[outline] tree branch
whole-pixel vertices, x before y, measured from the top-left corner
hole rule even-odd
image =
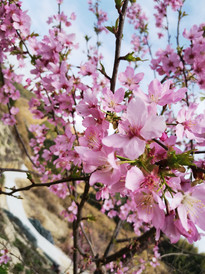
[[[124,0],[124,3],[121,11],[119,11],[119,23],[118,30],[116,34],[116,41],[115,52],[115,56],[113,70],[110,86],[110,90],[114,93],[115,92],[115,88],[117,76],[120,61],[119,57],[120,57],[121,44],[122,40],[123,30],[125,18],[127,8],[129,0]]]
[[[95,257],[95,253],[92,245],[91,242],[88,237],[81,223],[80,222],[80,227],[85,238],[89,246],[93,257]]]
[[[104,253],[104,257],[106,258],[111,250],[113,246],[114,241],[117,237],[117,235],[118,235],[123,222],[121,219],[120,219],[116,225],[115,230],[114,229],[113,234],[107,247]]]
[[[40,174],[33,171],[25,170],[18,169],[12,168],[0,168],[0,173],[7,172],[16,172],[25,173],[29,173],[33,174],[37,176],[42,176]]]
[[[90,187],[89,182],[89,176],[85,181],[85,185],[81,200],[79,204],[77,204],[78,209],[77,214],[77,220],[76,218],[73,222],[73,273],[76,274],[78,273],[78,251],[79,243],[78,245],[79,239],[79,227],[82,217],[82,210],[86,201],[88,200],[88,195]]]
[[[152,140],[155,142],[163,148],[168,151],[168,147],[164,145],[164,144],[157,140],[158,139],[153,138]]]
[[[17,192],[30,190],[31,188],[38,187],[50,187],[50,186],[66,182],[72,181],[76,181],[80,180],[84,181],[89,179],[89,176],[85,177],[74,177],[74,179],[72,176],[65,178],[55,181],[46,183],[39,183],[31,184],[27,186],[20,188],[16,189],[16,188],[11,190],[10,192],[7,192],[0,190],[0,194],[9,195],[9,196],[13,196],[13,194]]]
[[[124,262],[131,258],[138,252],[138,254],[144,250],[148,248],[149,243],[152,241],[154,241],[154,238],[155,228],[151,228],[150,230],[146,232],[141,236],[137,238],[134,242],[114,253],[106,258],[103,257],[98,259],[97,258],[98,264],[105,265],[113,261],[115,261],[119,259]]]

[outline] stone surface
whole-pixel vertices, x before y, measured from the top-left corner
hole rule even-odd
[[[4,125],[2,121],[0,121],[0,167],[3,168],[13,168],[18,166],[20,165],[18,164],[23,162],[22,156],[22,152],[16,139],[11,127]]]

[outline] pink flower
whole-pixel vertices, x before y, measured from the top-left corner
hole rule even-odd
[[[119,181],[121,175],[120,168],[117,164],[116,161],[113,149],[109,148],[103,147],[101,151],[93,151],[86,147],[79,146],[75,148],[76,152],[78,153],[83,162],[84,166],[84,171],[87,173],[92,173],[90,177],[90,185],[93,185],[98,182],[102,183],[106,185],[111,185]]]
[[[152,173],[145,176],[143,173],[139,168],[135,166],[136,167],[132,167],[127,173],[125,187],[126,187],[134,192],[140,189],[142,189],[157,190],[159,185],[159,179],[154,173],[153,171]]]
[[[77,213],[78,208],[77,207],[76,203],[73,201],[70,207],[68,207],[68,211],[69,211],[76,215]]]
[[[1,249],[0,261],[0,265],[3,264],[7,264],[11,259],[12,258],[7,255],[8,254],[8,250],[7,249],[3,249],[2,251]]]
[[[9,114],[3,114],[2,120],[6,126],[7,125],[13,126],[16,122],[16,120],[14,116]]]
[[[176,223],[174,223],[177,228],[181,234],[182,235],[187,238],[187,239],[191,244],[195,241],[199,240],[200,238],[200,234],[199,234],[197,229],[193,222],[189,220],[188,219],[187,225],[188,223],[188,230],[186,231],[182,224],[180,220],[179,219],[174,222]]]
[[[13,107],[10,109],[10,111],[12,115],[16,115],[19,111],[19,108]]]
[[[126,91],[122,88],[121,88],[115,91],[115,93],[111,92],[108,88],[104,88],[103,91],[104,99],[102,101],[102,106],[105,111],[121,112],[124,108],[125,110],[125,106],[119,104],[123,101],[124,98],[125,92]]]
[[[104,136],[104,132],[96,127],[92,126],[93,127],[88,127],[85,131],[84,136],[79,138],[79,142],[81,146],[84,146],[96,151],[100,150],[102,146],[102,139]]]
[[[191,104],[188,109],[185,105],[178,113],[177,118],[178,125],[177,123],[176,130],[176,134],[180,141],[185,136],[191,140],[193,139],[197,141],[197,142],[201,142],[205,139],[203,137],[204,125],[201,125],[200,115],[197,120],[197,117],[195,117],[195,112],[197,108],[197,105],[195,104]]]
[[[147,108],[145,104],[141,98],[136,98],[131,101],[128,105],[126,115],[124,115],[123,119],[119,124],[119,134],[114,134],[103,139],[103,144],[109,147],[119,148],[123,148],[125,155],[131,159],[135,159],[139,157],[144,151],[146,143],[146,140],[150,140],[153,138],[160,137],[164,131],[166,127],[165,123],[162,117],[157,117],[159,116],[149,114]]]
[[[166,236],[170,239],[171,243],[175,243],[179,241],[181,234],[177,228],[174,223],[175,217],[174,211],[173,210],[170,214],[170,215],[165,216],[165,221],[163,229],[162,227],[163,234],[164,232]]]
[[[184,28],[183,35],[184,37],[190,40],[191,40],[201,37],[203,35],[203,31],[200,31],[198,26],[197,25],[193,25],[189,32],[185,29]]]
[[[113,208],[114,208],[114,207],[113,203],[111,199],[107,200],[105,200],[103,206],[103,210],[106,210],[107,211]]]
[[[137,210],[138,215],[140,219],[147,223],[152,222],[153,225],[157,228],[163,228],[165,219],[165,214],[164,210],[165,206],[160,197],[154,192],[152,192],[148,190],[142,190],[138,192],[135,195],[134,199],[136,204]]]
[[[167,104],[174,103],[175,103],[183,99],[187,90],[187,88],[182,88],[175,92],[173,88],[171,88],[172,82],[171,80],[167,80],[164,84],[160,84],[162,83],[157,79],[154,79],[149,85],[148,90],[148,94],[147,99],[148,103],[154,103],[163,106]]]
[[[205,186],[203,185],[198,185],[196,186],[191,188],[183,194],[179,192],[178,192],[170,202],[170,207],[173,211],[173,209],[177,209],[178,215],[180,220],[183,227],[186,231],[189,231],[190,227],[189,219],[191,221],[202,229],[205,230],[205,217],[204,219],[205,213]]]
[[[144,77],[144,73],[139,73],[135,75],[134,73],[134,69],[131,67],[127,67],[125,71],[126,72],[123,72],[119,73],[119,77],[118,78],[119,80],[122,84],[123,85],[131,90],[133,90],[137,88],[139,83],[143,78]]]

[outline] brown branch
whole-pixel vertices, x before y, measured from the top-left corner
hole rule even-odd
[[[89,177],[86,179],[84,179],[85,183],[84,192],[83,192],[81,200],[79,204],[77,203],[76,203],[78,208],[77,217],[78,218],[73,221],[73,274],[77,274],[78,272],[78,249],[79,243],[78,245],[79,239],[79,227],[82,217],[82,210],[86,201],[87,201],[89,196],[88,195],[90,187],[89,182]]]
[[[174,256],[192,256],[190,254],[186,254],[182,252],[178,253],[170,253],[162,255],[159,257],[160,259],[165,257]]]
[[[201,154],[205,153],[205,151],[196,151],[192,153],[191,151],[191,154]]]
[[[25,173],[29,173],[33,174],[37,176],[43,176],[41,175],[40,174],[33,171],[25,170],[18,169],[12,168],[0,168],[0,173],[7,172],[16,172]]]
[[[168,147],[164,145],[164,144],[157,140],[158,139],[153,138],[152,140],[155,142],[163,148],[168,151]]]
[[[89,258],[89,255],[83,251],[79,245],[77,243],[77,249],[80,254],[81,255],[86,258]]]
[[[66,182],[72,181],[76,181],[80,180],[84,181],[89,179],[89,176],[85,177],[74,177],[74,179],[72,176],[65,178],[55,181],[46,183],[39,183],[31,184],[27,186],[16,189],[13,189],[9,192],[7,192],[0,190],[0,194],[9,195],[9,196],[13,196],[14,193],[22,191],[27,191],[31,189],[31,188],[38,187],[50,187],[50,186]]]
[[[178,55],[179,56],[181,63],[182,61],[182,67],[183,65],[182,71],[184,78],[185,87],[188,88],[188,82],[186,72],[185,66],[185,62],[181,52],[180,49],[179,34],[180,36],[180,23],[182,18],[181,16],[182,10],[181,12],[182,8],[181,7],[178,11],[178,15],[177,30],[177,36],[176,38],[178,50],[177,49]],[[189,108],[188,92],[186,92],[186,103]]]
[[[115,231],[114,229],[113,234],[107,247],[104,253],[104,257],[106,258],[111,250],[113,246],[114,242],[114,241],[117,237],[117,235],[118,235],[123,222],[122,220],[119,220],[117,224],[116,223]]]
[[[138,237],[130,237],[132,238],[128,238],[118,239],[117,238],[116,243],[119,243],[130,242],[138,239]]]
[[[117,77],[118,70],[120,61],[119,57],[120,57],[121,44],[122,40],[123,30],[125,18],[127,8],[129,0],[124,0],[124,5],[123,3],[122,9],[123,10],[119,11],[119,25],[118,30],[116,34],[115,55],[114,63],[112,76],[110,85],[110,89],[113,93],[115,92],[115,88]]]
[[[150,230],[146,232],[135,240],[133,243],[131,243],[125,247],[114,253],[106,258],[104,258],[104,255],[102,258],[96,259],[99,265],[100,264],[102,266],[114,261],[119,260],[119,259],[124,262],[128,260],[133,257],[136,253],[140,254],[143,250],[147,249],[149,244],[154,241],[155,228],[151,228]]]
[[[26,49],[26,54],[27,52],[30,57],[32,61],[33,59],[33,57],[28,48],[25,42],[21,36],[20,32],[17,30],[16,31],[16,32],[20,40]]]
[[[95,253],[91,242],[88,237],[81,223],[80,222],[80,227],[85,238],[89,246],[93,257],[95,257]]]

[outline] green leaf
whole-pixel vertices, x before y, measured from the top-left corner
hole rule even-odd
[[[34,32],[33,31],[30,35],[30,37],[35,37],[33,36],[38,37],[39,35],[39,34]]]
[[[115,0],[115,4],[117,9],[119,10],[120,9],[122,5],[122,1],[120,0]]]
[[[118,30],[119,20],[119,19],[118,17],[115,23],[115,30]]]
[[[106,26],[106,29],[110,31],[111,33],[116,34],[116,31],[114,26],[110,27],[111,26]]]
[[[8,270],[5,264],[1,264],[3,265],[0,265],[0,274],[7,274],[8,273],[7,270]]]
[[[183,12],[181,17],[189,16],[188,15],[185,11]]]
[[[180,168],[182,166],[189,166],[193,165],[194,159],[192,154],[191,156],[192,150],[179,154],[176,154],[176,151],[170,151],[168,154],[167,163],[168,161],[168,166],[171,168]]]
[[[87,215],[87,220],[90,221],[96,221],[96,217],[92,215]]]
[[[86,34],[85,37],[84,37],[87,42],[92,38],[90,36],[89,38]]]
[[[200,101],[204,101],[205,100],[205,96],[204,94],[201,98],[200,96]]]
[[[104,65],[100,62],[101,67],[100,71],[104,74],[106,74]]]
[[[147,60],[143,60],[139,57],[134,57],[133,54],[134,56],[134,52],[130,52],[132,53],[129,53],[126,55],[122,57],[120,57],[121,60],[125,60],[129,62],[135,61],[133,62],[141,61],[145,61]]]
[[[30,173],[26,173],[27,175],[27,179],[31,181],[32,181],[32,177]]]

